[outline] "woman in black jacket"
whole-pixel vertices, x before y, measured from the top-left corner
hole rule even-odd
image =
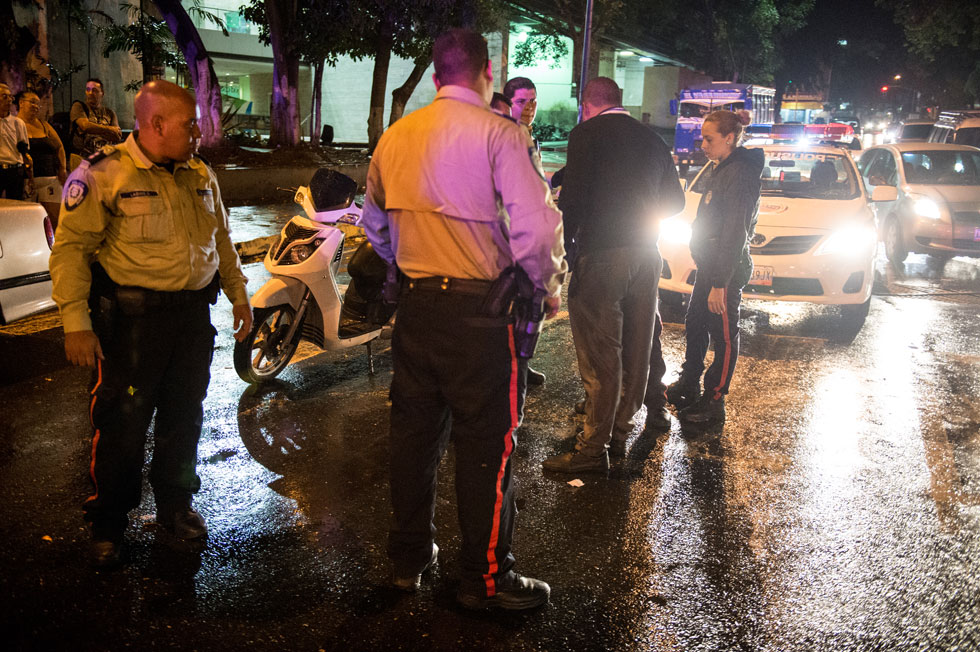
[[[703,425],[725,421],[725,396],[728,392],[738,353],[739,337],[738,321],[741,292],[751,276],[752,266],[748,243],[753,234],[758,214],[762,172],[765,161],[763,150],[739,147],[745,126],[751,121],[748,112],[718,110],[707,115],[702,127],[702,149],[711,161],[696,218],[692,226],[690,249],[698,270],[685,321],[686,353],[680,378],[667,389],[668,400],[678,408],[680,420]],[[714,344],[714,359],[704,376],[704,394],[701,393],[701,378],[710,337]]]

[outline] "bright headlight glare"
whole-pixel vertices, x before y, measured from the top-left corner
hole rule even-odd
[[[855,225],[842,228],[830,235],[820,246],[816,251],[816,255],[835,255],[847,257],[855,257],[873,249],[876,241],[876,233],[872,227]]]
[[[914,201],[913,208],[915,214],[921,217],[932,219],[940,219],[941,215],[940,209],[937,203],[933,200],[927,197],[922,197]]]
[[[691,225],[686,221],[678,217],[672,217],[662,220],[660,227],[660,237],[661,241],[666,243],[688,245],[690,242],[692,232]]]

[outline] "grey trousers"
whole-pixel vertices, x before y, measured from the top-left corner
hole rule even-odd
[[[648,377],[662,260],[656,248],[615,248],[582,255],[576,260],[568,294],[569,316],[580,372],[586,392],[586,414],[584,430],[576,448],[584,454],[601,455],[614,435],[624,437],[631,428],[629,423],[643,402]]]

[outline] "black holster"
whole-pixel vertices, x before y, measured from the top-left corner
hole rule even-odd
[[[544,292],[536,289],[524,270],[518,266],[511,266],[502,271],[492,285],[483,302],[482,313],[488,317],[513,316],[515,347],[518,357],[531,358],[535,349],[544,317]]]

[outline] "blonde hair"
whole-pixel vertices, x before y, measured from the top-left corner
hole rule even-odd
[[[745,127],[751,123],[751,115],[748,110],[742,109],[736,112],[722,109],[718,109],[708,114],[704,121],[705,123],[710,122],[714,123],[721,135],[726,136],[730,134],[734,134],[734,144],[737,146],[743,139],[745,132]]]

